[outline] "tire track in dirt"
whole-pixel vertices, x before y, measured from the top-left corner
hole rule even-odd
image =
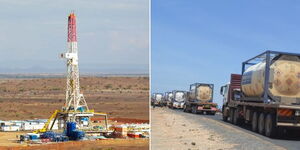
[[[194,122],[194,120],[190,120],[185,117],[172,112],[166,108],[157,108],[152,110],[152,127],[151,146],[152,150],[198,150],[207,149],[214,150],[212,149],[221,150],[225,150],[232,149],[234,145],[226,142],[216,133],[212,130],[206,128],[200,124]]]

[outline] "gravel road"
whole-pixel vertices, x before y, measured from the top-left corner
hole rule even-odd
[[[152,150],[185,150],[224,150],[228,149],[247,150],[278,150],[285,149],[298,150],[300,146],[300,139],[294,138],[288,140],[286,139],[271,139],[252,132],[245,128],[240,127],[221,121],[221,115],[210,116],[185,113],[179,110],[173,110],[166,108],[156,108],[151,110],[151,122],[152,127],[151,146]]]

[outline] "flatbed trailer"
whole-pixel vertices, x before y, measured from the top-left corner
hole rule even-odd
[[[300,116],[293,116],[293,113],[296,113],[296,111],[300,112],[300,106],[294,106],[275,104],[268,104],[249,102],[245,102],[233,101],[231,102],[226,106],[235,109],[239,109],[239,114],[239,118],[235,117],[236,116],[232,117],[236,120],[232,120],[235,122],[238,121],[235,119],[241,119],[240,117],[244,117],[243,118],[246,122],[251,120],[250,116],[252,110],[252,116],[254,111],[262,113],[271,113],[272,115],[276,115],[276,124],[277,126],[288,127],[300,127]]]
[[[290,128],[300,128],[300,106],[295,106],[275,104],[268,104],[251,102],[235,101],[230,101],[232,102],[224,103],[222,111],[223,113],[223,120],[228,121],[236,125],[241,125],[245,123],[250,124],[252,131],[257,132],[263,135],[270,137],[275,137],[278,132],[283,129]]]
[[[215,114],[217,111],[217,106],[216,108],[217,104],[216,103],[206,102],[186,102],[184,105],[183,111],[186,112],[188,112],[196,114],[200,114],[215,115]]]
[[[264,77],[266,82],[263,95],[261,97],[253,98],[246,97],[242,92],[241,85],[242,79],[242,75],[238,74],[231,74],[231,79],[229,84],[222,86],[220,91],[223,96],[223,105],[222,109],[223,115],[223,120],[228,121],[233,124],[238,125],[251,124],[251,131],[257,132],[268,137],[275,137],[285,129],[300,129],[300,103],[285,104],[278,101],[272,99],[268,92],[269,80],[268,76],[270,72],[270,63],[272,54],[281,55],[295,55],[300,57],[300,54],[283,53],[281,52],[268,51],[258,56],[261,58],[266,59],[266,72]],[[245,69],[245,65],[247,64],[249,60],[243,63],[243,73]]]

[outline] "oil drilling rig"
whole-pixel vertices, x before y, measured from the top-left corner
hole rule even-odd
[[[61,129],[66,128],[66,122],[76,122],[77,126],[82,129],[87,129],[91,128],[91,123],[90,118],[95,115],[105,116],[106,126],[107,128],[107,115],[104,113],[95,113],[94,110],[90,110],[82,93],[80,93],[79,73],[78,62],[78,51],[77,42],[76,21],[76,17],[74,13],[71,13],[68,17],[68,36],[67,38],[68,48],[66,53],[62,53],[61,56],[62,58],[66,59],[67,69],[67,85],[66,92],[65,103],[61,110],[55,110],[55,111],[48,120],[43,129],[34,131],[37,133],[42,132],[46,132],[47,130],[51,130],[53,126],[56,121],[58,122],[58,128]]]
[[[62,109],[60,113],[60,118],[64,118],[58,120],[77,122],[78,125],[84,126],[88,126],[90,121],[90,117],[94,115],[94,111],[89,109],[87,105],[86,101],[82,93],[80,93],[79,73],[78,62],[78,51],[77,42],[76,21],[76,17],[74,13],[71,13],[68,18],[68,35],[67,40],[68,44],[68,48],[66,53],[61,54],[61,57],[66,59],[67,61],[67,82],[66,97],[65,104]]]

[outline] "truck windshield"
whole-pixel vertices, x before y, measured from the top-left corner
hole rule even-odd
[[[184,101],[185,97],[185,96],[184,92],[176,92],[175,96],[175,100],[180,102],[183,101]]]
[[[228,85],[224,87],[223,91],[223,95],[227,94],[228,90]]]

